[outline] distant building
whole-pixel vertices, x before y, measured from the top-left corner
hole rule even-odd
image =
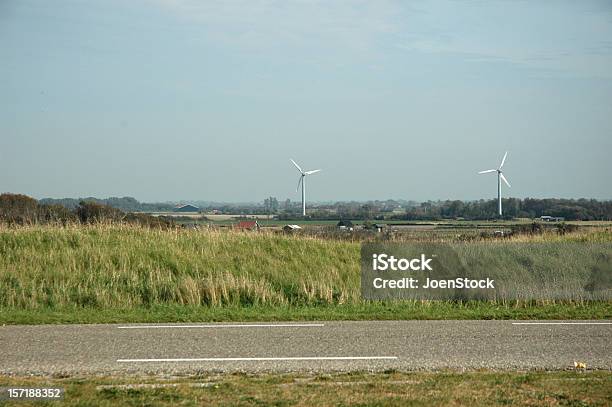
[[[260,226],[257,221],[242,221],[234,225],[234,229],[241,230],[247,230],[256,231],[260,229]]]
[[[550,222],[562,222],[566,219],[563,217],[544,216],[541,216],[540,219],[541,221]]]
[[[302,229],[300,226],[293,224],[289,225],[285,225],[282,230],[288,233],[289,233],[298,231]]]
[[[386,226],[385,224],[374,224],[373,227],[377,232],[382,232],[383,230]]]
[[[350,230],[352,231],[354,227],[353,223],[349,220],[340,220],[336,225],[338,229],[345,230]]]
[[[199,212],[199,208],[193,205],[189,204],[184,204],[186,205],[180,205],[176,206],[173,210],[175,212]]]

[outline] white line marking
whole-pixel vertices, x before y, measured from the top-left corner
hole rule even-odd
[[[257,357],[247,358],[243,357],[223,358],[187,358],[141,359],[119,359],[116,361],[120,363],[141,362],[198,362],[202,361],[209,362],[238,361],[308,361],[325,360],[323,361],[337,360],[341,361],[348,360],[394,360],[399,358],[396,356],[360,356],[356,357]]]
[[[179,328],[253,328],[264,327],[268,328],[285,327],[324,327],[324,324],[215,324],[213,325],[150,325],[120,326],[116,328],[121,329],[156,329]]]
[[[514,322],[511,324],[516,325],[612,325],[612,322]]]

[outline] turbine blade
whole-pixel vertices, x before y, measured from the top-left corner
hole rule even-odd
[[[303,173],[303,171],[297,163],[292,159],[290,159],[290,160],[298,170],[302,173]]]
[[[511,186],[503,174],[504,173],[500,173],[500,175],[501,179],[505,182],[508,187],[512,187]]]
[[[303,174],[310,175],[321,171],[321,169],[317,169],[315,170],[307,171]]]
[[[507,150],[504,155],[500,165],[499,168],[500,169],[502,168],[504,164],[508,154]]]
[[[488,170],[478,172],[478,174],[483,174],[488,173],[495,172],[498,170],[492,169]]]
[[[304,176],[303,175],[299,177],[299,180],[297,185],[296,192],[298,192],[300,187],[300,185],[302,181]]]

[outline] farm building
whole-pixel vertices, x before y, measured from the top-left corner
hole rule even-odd
[[[563,217],[544,216],[541,216],[540,219],[541,221],[550,222],[562,222],[566,219]]]
[[[382,232],[386,226],[385,224],[374,224],[373,227],[377,232]]]
[[[362,228],[368,230],[379,232],[382,232],[384,228],[385,230],[386,225],[384,224],[378,223],[372,224],[366,221],[361,227]],[[359,225],[354,227],[354,229],[359,229],[360,227]]]
[[[353,230],[353,223],[349,220],[340,220],[336,225],[338,229],[345,230]]]
[[[199,212],[199,207],[189,204],[183,204],[185,205],[180,205],[176,206],[173,210],[175,212]]]
[[[242,221],[234,225],[234,229],[241,230],[248,230],[255,231],[259,230],[260,226],[257,221]]]
[[[298,231],[302,229],[299,225],[296,225],[293,224],[289,225],[285,225],[282,230],[289,233]]]

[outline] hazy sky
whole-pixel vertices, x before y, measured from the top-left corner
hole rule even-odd
[[[300,200],[295,190],[299,175],[288,159],[293,158],[307,169],[321,168],[325,171],[308,178],[307,191],[310,200],[334,200],[402,198],[415,200],[492,198],[497,193],[494,174],[476,175],[477,171],[496,167],[506,149],[509,153],[505,172],[513,187],[503,194],[519,197],[579,197],[612,198],[612,1],[417,2],[397,1],[302,1],[90,0],[0,0],[0,191],[27,193],[35,197],[132,196],[145,201],[194,199],[256,202],[268,196]]]

